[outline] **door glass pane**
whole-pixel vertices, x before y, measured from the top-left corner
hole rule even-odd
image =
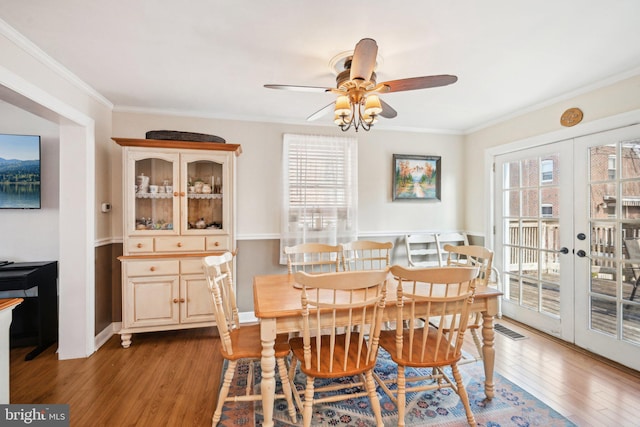
[[[505,198],[504,203],[505,209],[504,216],[520,216],[520,193],[517,189],[512,191],[505,191]]]
[[[541,189],[541,217],[549,217],[558,218],[560,214],[558,197],[559,191],[558,187],[555,186],[551,187],[546,187]]]
[[[621,209],[621,219],[640,219],[640,178],[621,183],[622,202]]]
[[[504,165],[504,189],[512,188],[520,186],[520,161],[515,161]]]
[[[640,344],[640,304],[623,304],[623,330],[622,332],[624,340],[629,341],[636,344]]]
[[[522,306],[536,310],[538,310],[539,306],[539,286],[537,282],[533,280],[527,278],[523,278],[522,281]]]
[[[540,214],[539,193],[539,189],[534,189],[530,190],[522,190],[522,217],[538,217]]]
[[[519,229],[520,221],[516,219],[517,220],[508,220],[508,231],[505,235],[505,243],[509,245],[520,245],[520,233]],[[517,263],[517,256],[512,258],[514,263]]]
[[[590,185],[590,217],[595,219],[610,218],[615,218],[616,212],[616,198],[615,183],[600,183]]]
[[[616,304],[614,300],[601,298],[593,296],[591,298],[591,329],[605,333],[613,336],[617,335],[616,320],[617,319]]]
[[[621,173],[623,179],[640,178],[640,140],[633,141],[622,143],[621,151],[622,157],[622,162]],[[636,192],[636,195],[640,194]]]
[[[201,160],[187,163],[187,175],[188,179],[187,198],[187,229],[223,229],[223,224],[222,209],[223,205],[222,190],[223,186],[222,179],[222,164],[211,161]]]
[[[557,185],[559,181],[558,169],[559,163],[559,159],[558,155],[551,155],[541,159],[541,185]]]
[[[609,179],[609,158],[616,155],[616,147],[614,143],[609,145],[604,145],[592,147],[589,149],[590,169],[590,181],[604,181]]]
[[[520,245],[531,248],[537,248],[539,244],[539,232],[538,221],[523,221],[522,223],[520,241]],[[525,262],[530,262],[534,259],[530,256],[522,260]]]
[[[506,298],[517,303],[518,303],[520,299],[520,288],[519,277],[511,275],[507,275],[508,286],[507,287],[508,292]]]
[[[541,220],[541,238],[540,247],[543,249],[547,249],[556,251],[560,250],[561,246],[560,241],[559,224],[559,220]]]
[[[539,164],[539,159],[537,158],[522,160],[522,187],[537,187],[539,184],[540,173]]]
[[[541,311],[556,316],[560,316],[560,306],[559,302],[560,300],[559,285],[554,283],[542,283],[542,302]]]
[[[594,294],[604,295],[616,298],[616,269],[614,265],[607,267],[596,267],[592,265],[592,273],[591,290]]]
[[[135,226],[137,231],[152,230],[173,230],[173,203],[174,199],[172,191],[166,192],[167,185],[171,188],[173,177],[173,163],[162,159],[152,158],[137,160],[135,164],[136,188],[134,208],[135,212]]]
[[[505,245],[505,259],[504,272],[510,272],[519,273],[519,259],[520,249],[516,247]]]
[[[538,278],[538,251],[530,249],[522,249],[522,256],[523,258],[521,264],[522,271],[522,275],[527,276],[534,278]]]

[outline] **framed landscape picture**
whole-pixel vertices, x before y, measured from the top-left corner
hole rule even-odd
[[[441,196],[440,192],[441,184],[441,156],[408,155],[393,154],[393,178],[392,197],[393,201],[402,200],[435,201],[441,201]]]

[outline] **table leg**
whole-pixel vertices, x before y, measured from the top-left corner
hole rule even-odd
[[[495,358],[495,351],[494,344],[495,336],[493,320],[495,315],[490,312],[486,311],[482,312],[483,320],[482,337],[483,335],[483,345],[482,349],[483,355],[483,360],[485,375],[485,395],[489,400],[494,397],[495,387],[493,376],[494,372]]]
[[[275,379],[275,368],[276,364],[274,347],[276,336],[276,320],[264,318],[260,320],[260,325],[262,348],[261,368],[262,372],[261,386],[262,402],[264,416],[263,427],[271,427],[274,425],[273,420],[273,412],[275,397],[276,380]]]

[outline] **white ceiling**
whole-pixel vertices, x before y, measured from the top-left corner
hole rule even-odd
[[[117,110],[154,111],[218,118],[307,124],[306,117],[335,100],[332,94],[281,91],[263,88],[266,83],[330,87],[336,84],[328,62],[337,54],[353,49],[360,38],[369,37],[377,40],[381,60],[377,72],[379,82],[426,75],[455,74],[460,79],[453,86],[387,94],[382,98],[399,112],[395,119],[382,119],[377,128],[464,133],[553,101],[626,77],[640,74],[640,0],[483,0],[442,0],[388,1],[370,0],[365,2],[280,0],[261,1],[187,0],[115,0],[103,1],[71,0],[1,0],[0,18],[113,103]],[[313,123],[331,125],[330,115]]]

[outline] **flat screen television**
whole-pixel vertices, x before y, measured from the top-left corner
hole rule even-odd
[[[41,145],[40,136],[27,135],[0,134],[0,209],[41,209]]]

